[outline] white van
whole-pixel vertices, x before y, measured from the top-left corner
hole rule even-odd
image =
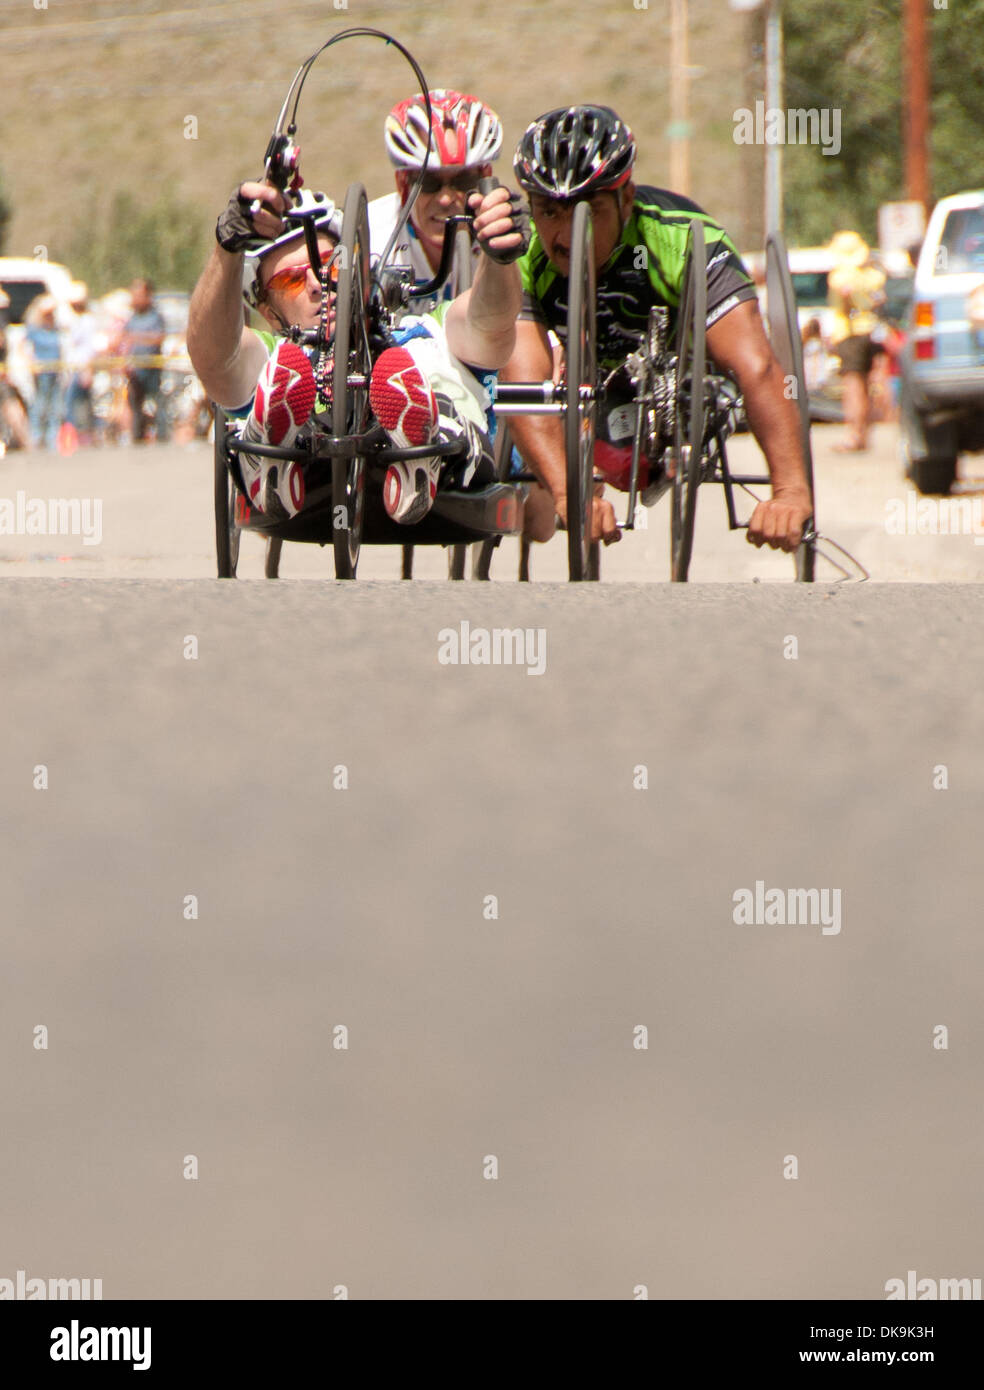
[[[8,323],[15,325],[23,323],[25,313],[31,301],[39,295],[46,293],[52,294],[63,309],[68,305],[69,288],[74,279],[67,267],[55,262],[41,261],[26,257],[0,257],[0,285],[11,301],[6,315]]]

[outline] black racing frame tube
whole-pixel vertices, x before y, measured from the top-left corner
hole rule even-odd
[[[230,454],[237,455],[241,453],[297,462],[311,462],[319,458],[364,456],[369,463],[403,461],[419,458],[433,458],[452,459],[467,454],[468,440],[462,437],[447,441],[403,448],[395,446],[372,447],[375,435],[358,435],[338,437],[317,435],[317,449],[293,448],[261,444],[232,436],[226,440],[226,447]]]

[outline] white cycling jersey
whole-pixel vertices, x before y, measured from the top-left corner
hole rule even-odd
[[[401,203],[397,192],[372,200],[368,206],[371,258],[378,258],[384,251],[401,211]],[[400,237],[389,258],[389,264],[401,267],[411,267],[416,281],[432,280],[434,273],[429,264],[423,247],[413,227],[411,215],[401,232]],[[412,299],[408,308],[413,314],[429,313],[440,301],[453,299],[457,293],[454,271],[439,294]],[[473,269],[481,252],[476,243],[473,247]]]

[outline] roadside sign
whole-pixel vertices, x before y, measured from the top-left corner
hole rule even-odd
[[[879,248],[883,251],[907,250],[922,243],[926,228],[925,208],[921,202],[915,200],[884,203],[879,207],[878,220]]]

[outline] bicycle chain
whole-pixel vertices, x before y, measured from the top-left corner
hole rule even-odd
[[[334,361],[333,354],[329,349],[329,305],[330,301],[329,282],[331,266],[328,262],[320,267],[319,279],[321,284],[321,306],[319,318],[319,350],[314,372],[318,398],[329,405],[333,403],[333,386],[332,382]]]

